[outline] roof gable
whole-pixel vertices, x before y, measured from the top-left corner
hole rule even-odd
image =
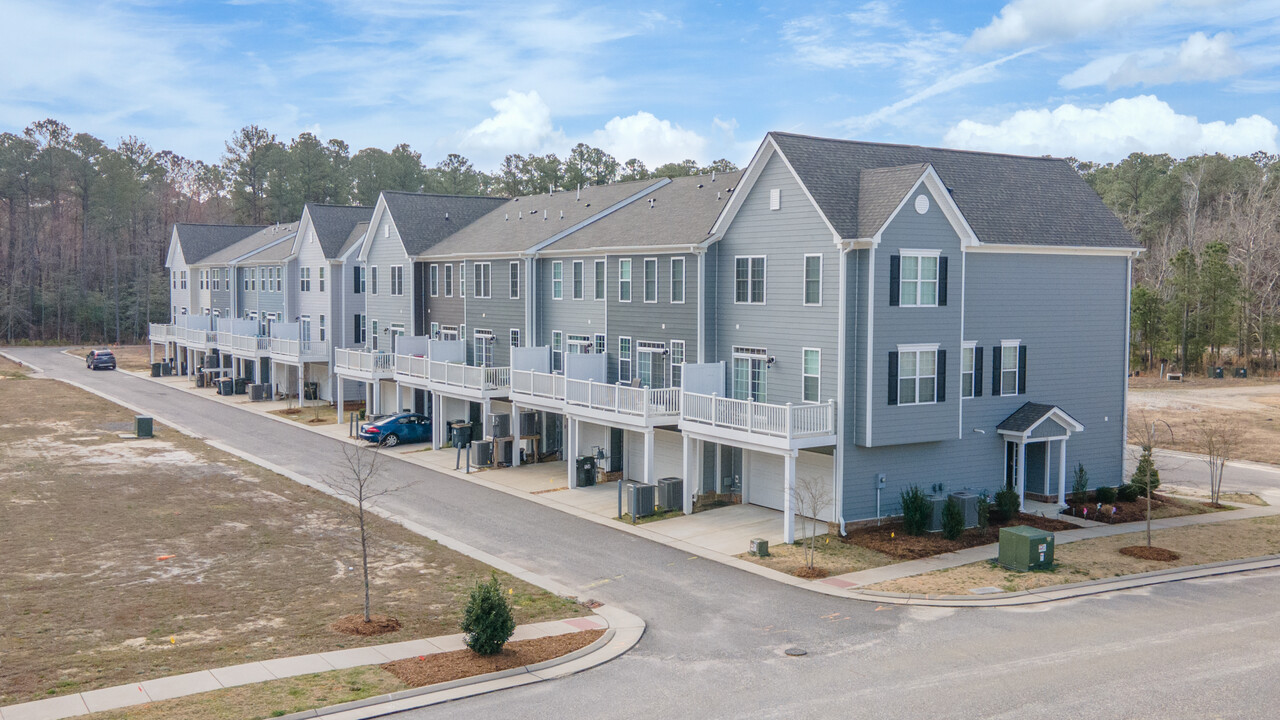
[[[294,254],[298,253],[306,239],[313,233],[326,259],[337,259],[346,245],[354,228],[361,223],[368,223],[375,209],[364,206],[348,206],[308,203],[304,209],[302,223],[299,227],[299,234],[294,244]]]
[[[187,265],[201,264],[208,257],[262,230],[269,226],[230,225],[178,223],[174,227],[174,235],[181,248],[183,258]]]
[[[997,426],[997,432],[1003,435],[1015,436],[1025,440],[1031,438],[1037,429],[1047,422],[1058,425],[1069,433],[1084,431],[1084,426],[1060,408],[1054,405],[1028,402],[1020,407]]]
[[[422,253],[437,243],[507,202],[505,198],[442,195],[384,191],[380,196],[378,203],[385,213],[389,213],[399,235],[406,254],[412,257]],[[381,217],[375,212],[373,219],[377,221]]]

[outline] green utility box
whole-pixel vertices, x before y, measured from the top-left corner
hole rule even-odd
[[[153,437],[153,417],[140,415],[135,417],[135,436],[138,438],[149,438]]]
[[[750,541],[749,550],[750,556],[764,557],[769,556],[769,544],[767,540],[760,538],[755,538]]]
[[[1002,566],[1015,571],[1025,571],[1051,568],[1054,561],[1054,533],[1027,526],[1014,526],[1000,529],[998,563]]]

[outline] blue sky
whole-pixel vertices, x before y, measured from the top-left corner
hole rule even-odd
[[[1280,151],[1280,0],[1015,0],[1008,2],[715,3],[669,0],[590,5],[579,2],[453,2],[449,0],[332,0],[130,1],[0,0],[7,30],[0,57],[0,131],[19,131],[32,121],[51,116],[110,142],[131,134],[193,158],[216,162],[230,133],[249,122],[264,125],[285,140],[305,130],[361,148],[408,142],[430,163],[458,150],[489,171],[509,152],[561,153],[580,140],[603,147],[622,160],[637,156],[651,166],[690,157],[704,163],[723,156],[744,165],[767,130],[1110,161],[1137,150],[1183,156],[1211,150],[1235,154]]]

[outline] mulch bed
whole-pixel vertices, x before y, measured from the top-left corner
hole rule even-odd
[[[826,578],[829,574],[827,570],[818,567],[810,568],[802,565],[799,569],[795,570],[792,574],[797,577],[808,579],[819,579]]]
[[[912,536],[905,534],[901,521],[889,522],[882,525],[854,528],[840,539],[844,542],[877,551],[899,560],[914,560],[972,547],[999,542],[999,528],[1021,525],[1025,525],[1052,532],[1073,529],[1077,526],[1065,521],[1023,513],[1011,521],[992,525],[985,529],[979,528],[968,529],[957,540],[948,540],[939,533],[927,533],[922,536]]]
[[[589,630],[560,635],[510,642],[497,655],[481,656],[469,649],[405,659],[385,664],[381,667],[411,687],[420,687],[533,664],[553,659],[588,646],[604,634],[604,630]]]
[[[398,619],[384,615],[370,614],[371,622],[366,623],[361,615],[351,615],[343,616],[330,625],[331,629],[344,634],[360,636],[373,636],[391,633],[401,629],[401,624]]]
[[[1180,554],[1164,548],[1143,546],[1129,546],[1118,549],[1120,553],[1129,556],[1141,559],[1168,562],[1176,561],[1180,558]]]
[[[1068,500],[1069,507],[1063,513],[1090,520],[1111,524],[1142,521],[1146,520],[1147,502],[1144,496],[1133,502],[1118,501],[1111,504],[1103,504],[1099,509],[1097,501],[1078,503],[1073,500]],[[1153,513],[1168,506],[1177,508],[1180,503],[1158,493],[1154,493],[1151,500],[1151,509]],[[1216,506],[1208,502],[1200,502],[1203,506],[1212,508]],[[1182,501],[1182,504],[1196,504],[1196,501]]]

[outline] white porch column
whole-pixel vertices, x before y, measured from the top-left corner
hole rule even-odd
[[[565,436],[567,474],[568,486],[572,489],[577,487],[576,472],[576,464],[578,452],[577,441],[577,421],[566,415],[565,420],[566,429]]]
[[[150,357],[149,361],[150,365],[155,363],[155,343],[149,340],[149,353]]]
[[[300,362],[297,372],[297,389],[298,405],[300,409],[304,404],[304,396],[303,389],[305,373],[304,370],[304,365]]]
[[[510,419],[512,442],[512,458],[511,467],[519,467],[520,463],[520,453],[524,443],[520,440],[521,434],[521,430],[519,422],[520,416],[519,406],[514,402],[512,402]]]
[[[655,430],[652,428],[647,428],[644,432],[644,455],[643,482],[646,484],[653,484],[656,482],[654,476],[654,456]]]
[[[1019,511],[1024,510],[1025,498],[1026,464],[1026,442],[1018,442],[1018,475],[1017,480],[1019,496]]]
[[[490,399],[487,398],[482,401],[482,411],[483,415],[482,420],[483,436],[491,439],[493,431],[491,416],[492,407]]]
[[[444,417],[443,402],[442,396],[438,393],[433,392],[429,395],[432,408],[433,438],[433,448],[438,449],[443,448],[446,438],[446,421]]]
[[[693,513],[694,482],[696,474],[695,467],[695,448],[693,439],[686,433],[682,435],[683,451],[683,487],[684,491],[683,504],[683,513],[687,515]]]
[[[794,504],[793,499],[796,474],[796,456],[794,451],[787,453],[784,458],[784,542],[789,544],[795,542],[795,531]]]
[[[395,393],[396,403],[395,411],[398,415],[404,408],[402,389],[402,384],[397,380],[395,385],[396,389]]]
[[[335,402],[337,422],[342,423],[344,419],[343,378],[338,376],[335,391]]]
[[[1066,485],[1065,481],[1067,468],[1066,467],[1066,449],[1067,439],[1060,440],[1059,460],[1058,505],[1061,507],[1066,507]]]

